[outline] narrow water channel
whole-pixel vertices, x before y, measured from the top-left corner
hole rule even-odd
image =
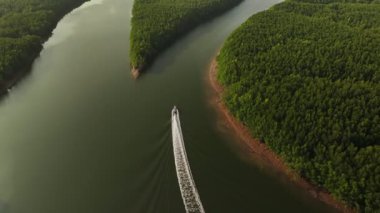
[[[59,23],[51,38],[45,44],[40,57],[35,61],[31,73],[0,102],[0,213],[102,213],[106,212],[147,213],[177,213],[185,211],[176,177],[170,131],[170,113],[173,105],[180,107],[182,128],[192,172],[204,207],[207,213],[284,212],[332,212],[330,208],[295,187],[285,183],[267,172],[240,158],[238,152],[230,145],[234,143],[232,138],[219,131],[216,126],[216,114],[208,104],[204,77],[209,62],[228,34],[251,15],[268,8],[279,0],[248,0],[224,15],[199,27],[164,53],[138,81],[131,80],[128,55],[132,0],[92,0],[69,14]]]

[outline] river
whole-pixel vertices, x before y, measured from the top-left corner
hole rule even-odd
[[[233,145],[236,141],[228,132],[218,130],[217,114],[208,103],[205,77],[208,64],[229,33],[250,16],[275,4],[278,0],[247,0],[229,12],[199,27],[163,53],[143,76],[136,81],[131,79],[128,55],[131,11],[133,2],[128,0],[92,0],[71,12],[60,21],[52,36],[45,44],[39,58],[35,60],[31,71],[0,103],[0,213],[67,213],[142,212],[177,213],[185,211],[176,177],[170,132],[170,115],[173,104],[179,106],[184,138],[193,175],[206,212],[224,213],[267,212],[334,212],[331,208],[313,198],[307,193],[261,167],[242,158],[239,149]]]

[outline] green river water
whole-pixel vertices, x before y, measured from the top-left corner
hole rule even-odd
[[[170,110],[174,104],[180,108],[183,133],[194,178],[206,212],[222,213],[271,212],[333,212],[335,211],[297,187],[266,169],[242,158],[234,138],[226,131],[221,131],[217,126],[217,113],[207,102],[206,70],[215,53],[229,34],[251,15],[275,4],[278,0],[247,0],[229,12],[199,27],[163,53],[143,76],[136,81],[131,79],[128,54],[131,10],[133,2],[129,0],[94,0],[76,9],[61,20],[50,39],[46,42],[39,58],[35,60],[31,73],[20,82],[0,103],[0,213],[97,213],[120,212],[131,213],[138,212],[179,213],[185,211],[179,189],[175,171],[170,128]]]

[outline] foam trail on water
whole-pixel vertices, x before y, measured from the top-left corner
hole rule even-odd
[[[205,212],[200,199],[191,171],[187,156],[183,138],[179,116],[178,110],[174,107],[172,111],[172,135],[174,156],[177,176],[182,197],[185,207],[187,213],[203,213]]]

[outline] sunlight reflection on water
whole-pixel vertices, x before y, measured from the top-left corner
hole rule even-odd
[[[54,46],[63,42],[64,41],[74,33],[75,21],[76,20],[75,13],[77,13],[84,10],[96,5],[100,5],[103,4],[104,0],[93,0],[86,2],[79,7],[75,9],[70,13],[65,16],[59,23],[52,33],[55,36],[52,36],[49,40],[45,42],[43,46],[44,48],[48,48]]]

